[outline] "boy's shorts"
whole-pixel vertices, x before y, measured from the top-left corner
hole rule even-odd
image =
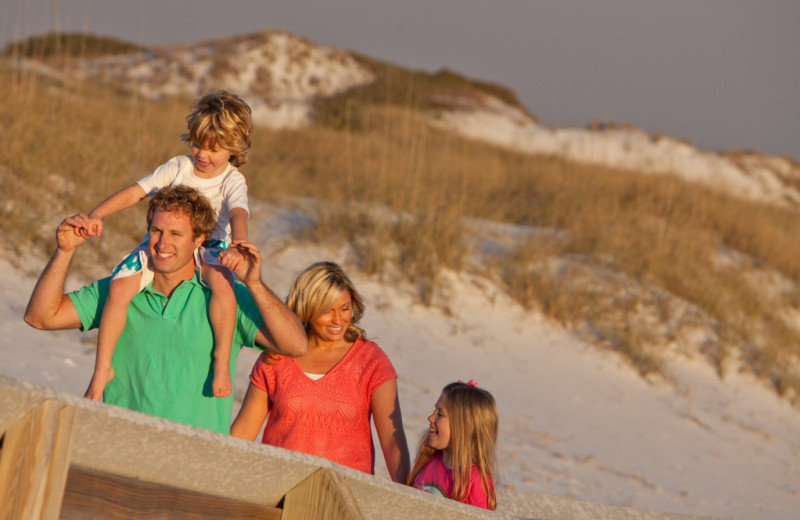
[[[139,293],[153,281],[154,272],[148,249],[148,244],[146,240],[135,249],[112,270],[112,281],[119,278],[129,277],[140,273]],[[203,263],[210,265],[222,266],[219,262],[219,254],[229,247],[224,240],[210,239],[194,250],[195,265],[198,270]],[[201,280],[205,286],[205,281]]]

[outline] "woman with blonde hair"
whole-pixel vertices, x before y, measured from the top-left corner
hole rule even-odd
[[[301,357],[287,358],[263,353],[251,371],[250,384],[241,409],[231,428],[231,435],[252,440],[256,438],[263,424],[267,421],[262,438],[263,443],[316,455],[368,473],[374,473],[375,456],[370,424],[370,416],[374,424],[389,473],[393,481],[405,483],[408,475],[409,457],[397,391],[397,375],[389,359],[376,343],[369,341],[358,323],[364,313],[364,304],[361,296],[340,266],[332,262],[320,262],[311,265],[295,277],[286,304],[301,320],[308,336],[308,352]]]
[[[496,495],[494,483],[495,453],[498,425],[498,419],[494,397],[489,392],[478,387],[473,379],[466,383],[459,381],[445,386],[435,406],[435,410],[428,418],[431,427],[421,436],[417,456],[409,476],[408,485],[464,503],[492,510],[496,510]]]

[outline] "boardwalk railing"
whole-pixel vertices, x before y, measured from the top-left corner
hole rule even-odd
[[[308,455],[246,441],[92,401],[0,375],[0,520],[110,519],[248,519],[281,520],[312,519],[351,520],[475,519],[484,518],[567,520],[631,518],[657,520],[688,517],[591,503],[543,495],[527,495],[506,506],[507,513],[486,511],[432,495]]]

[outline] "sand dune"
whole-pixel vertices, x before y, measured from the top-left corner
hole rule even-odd
[[[800,413],[749,376],[732,374],[722,382],[702,360],[674,359],[669,365],[672,381],[645,381],[616,355],[591,347],[535,314],[524,312],[487,282],[464,275],[448,274],[449,296],[447,310],[416,305],[407,288],[389,287],[351,271],[353,279],[365,297],[367,311],[362,323],[368,334],[386,351],[398,371],[404,422],[410,445],[414,446],[442,386],[453,380],[474,378],[497,398],[501,419],[499,446],[499,485],[502,493],[531,492],[573,497],[596,502],[688,514],[773,520],[797,518],[800,502]],[[91,375],[95,334],[75,331],[45,332],[30,329],[21,318],[35,280],[18,272],[7,262],[0,259],[0,342],[0,374],[81,395]],[[283,296],[293,274],[315,260],[332,259],[348,267],[347,250],[294,245],[285,238],[286,214],[261,206],[251,219],[255,223],[251,236],[265,253],[264,280]],[[255,353],[247,348],[239,357],[235,393],[241,399]],[[44,265],[44,259],[32,259],[26,263]]]

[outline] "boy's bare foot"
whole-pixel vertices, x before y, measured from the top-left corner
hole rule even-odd
[[[105,386],[114,378],[114,369],[110,367],[104,370],[100,369],[95,369],[91,381],[83,397],[85,397],[95,401],[102,401]]]
[[[212,390],[215,397],[222,398],[228,397],[232,391],[232,386],[229,369],[227,365],[220,363],[215,363],[214,377],[212,383]],[[217,369],[217,365],[221,365],[222,370]]]

